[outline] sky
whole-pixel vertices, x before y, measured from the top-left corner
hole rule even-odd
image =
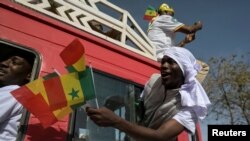
[[[205,61],[212,57],[229,56],[233,54],[243,54],[250,51],[250,17],[248,14],[249,10],[250,2],[249,0],[108,0],[112,3],[128,11],[136,21],[142,29],[143,31],[147,31],[148,21],[143,20],[143,16],[147,7],[150,5],[156,8],[158,8],[161,3],[165,2],[175,9],[175,18],[179,21],[187,25],[191,25],[195,22],[200,20],[203,24],[203,29],[196,34],[196,39],[185,47],[192,51],[193,54],[198,58]],[[177,40],[184,38],[184,34],[178,33],[177,36]]]
[[[233,54],[240,55],[245,54],[250,52],[250,19],[249,12],[250,0],[108,0],[112,3],[128,11],[136,21],[142,29],[143,31],[147,31],[148,21],[143,20],[143,16],[147,7],[150,5],[156,8],[158,8],[161,3],[168,3],[175,11],[175,18],[179,21],[187,25],[191,25],[195,22],[200,20],[203,24],[203,29],[197,32],[195,40],[191,43],[185,46],[188,49],[193,53],[195,57],[206,62],[212,57],[227,57]],[[207,141],[207,124],[218,124],[217,122],[208,120],[202,122],[203,141]],[[177,33],[177,40],[185,37],[181,33]],[[250,60],[248,55],[247,60]]]

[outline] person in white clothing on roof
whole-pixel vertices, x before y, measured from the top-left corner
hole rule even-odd
[[[165,3],[162,3],[158,9],[158,16],[152,19],[152,20],[149,25],[148,30],[148,37],[156,48],[156,56],[162,55],[164,48],[176,46],[182,47],[187,43],[192,42],[195,38],[195,34],[197,31],[202,29],[202,25],[201,21],[199,21],[189,26],[185,24],[180,22],[176,19],[172,16],[174,16],[174,12],[173,8],[169,7],[169,5]],[[187,34],[186,38],[178,44],[176,44],[175,39],[176,32],[179,32]]]
[[[206,117],[208,108],[210,102],[202,86],[196,78],[197,73],[202,67],[197,63],[195,58],[190,51],[184,48],[176,47],[166,48],[164,52],[163,51],[164,56],[161,60],[161,68],[160,70],[161,74],[153,74],[146,84],[141,96],[143,99],[144,114],[140,124],[134,124],[118,116],[113,112],[107,108],[104,107],[97,109],[90,107],[86,108],[87,115],[99,126],[110,127],[116,128],[120,130],[136,140],[145,141],[176,141],[178,135],[185,130],[193,134],[195,133],[196,122],[200,119],[204,119]]]
[[[150,22],[148,30],[148,36],[151,41],[156,48],[156,56],[158,61],[162,59],[165,48],[174,47],[183,47],[188,43],[192,42],[195,38],[195,33],[200,30],[202,29],[202,22],[198,21],[192,25],[189,26],[185,24],[178,21],[173,17],[174,15],[174,9],[170,7],[169,6],[168,4],[164,3],[163,2],[158,9],[158,16],[156,17]],[[197,61],[202,67],[201,71],[199,71],[197,76],[196,76],[199,81],[199,82],[203,82],[209,70],[209,66],[205,63],[199,60]],[[175,38],[176,32],[180,32],[186,34],[186,35],[185,39],[176,44]]]
[[[17,136],[18,128],[20,121],[21,116],[22,114],[23,106],[19,103],[17,101],[11,94],[10,92],[29,82],[32,68],[34,59],[34,55],[33,54],[17,51],[16,51],[4,59],[0,61],[0,110],[1,108],[0,115],[0,141],[15,141]]]

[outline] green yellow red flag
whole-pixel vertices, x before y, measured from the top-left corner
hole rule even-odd
[[[46,79],[49,79],[53,77],[57,77],[58,76],[54,73],[52,73],[40,78],[39,78],[11,92],[11,93],[27,110],[38,118],[44,127],[47,127],[57,121],[57,119],[50,109],[48,102],[48,98],[43,83]]]
[[[62,59],[66,65],[66,69],[70,72],[79,71],[84,71],[86,67],[85,55],[85,51],[84,47],[78,39],[75,39],[60,53],[60,55]]]
[[[150,21],[155,17],[158,15],[157,10],[151,6],[148,6],[145,12],[143,19],[149,21]]]
[[[23,86],[18,89],[11,92],[14,97],[30,112],[38,118],[44,127],[47,127],[54,123],[63,118],[70,113],[76,108],[84,104],[88,100],[95,98],[95,93],[93,79],[91,73],[91,69],[88,67],[86,67],[85,58],[85,53],[84,48],[80,41],[76,39],[72,42],[62,51],[60,55],[67,66],[66,67],[70,73],[59,76],[52,73],[43,77],[44,78],[39,78]]]

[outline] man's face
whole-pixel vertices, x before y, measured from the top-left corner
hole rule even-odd
[[[162,82],[165,86],[165,87],[169,89],[173,89],[180,88],[180,86],[184,83],[184,79],[183,74],[178,64],[172,58],[165,56],[164,56],[161,62],[161,72]]]
[[[0,62],[0,86],[13,85],[21,85],[26,81],[29,79],[29,75],[31,71],[31,65],[23,58],[19,56],[12,56],[7,59],[3,61]]]

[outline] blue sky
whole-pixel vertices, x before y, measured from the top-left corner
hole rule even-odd
[[[194,54],[198,58],[205,61],[212,57],[227,56],[234,54],[243,54],[250,51],[250,16],[248,15],[250,3],[250,1],[246,0],[108,0],[118,6],[128,11],[134,18],[144,31],[146,31],[148,23],[142,18],[146,9],[148,5],[150,5],[156,8],[162,3],[165,2],[175,9],[175,18],[179,21],[185,24],[190,25],[199,20],[203,21],[203,29],[196,34],[196,40],[186,46],[186,48],[190,49]],[[179,33],[177,35],[177,39],[184,38],[183,34]]]
[[[250,1],[248,0],[108,0],[118,6],[128,11],[134,18],[143,30],[146,31],[148,23],[143,18],[144,13],[149,4],[150,5],[156,8],[162,3],[165,2],[175,9],[175,17],[178,21],[182,22],[187,25],[190,25],[199,20],[203,21],[203,29],[196,34],[196,40],[186,46],[185,47],[192,51],[195,56],[200,59],[206,62],[209,58],[214,57],[219,57],[223,56],[226,57],[235,54],[241,55],[250,52],[250,16],[248,15],[249,11]],[[203,141],[207,141],[207,136],[206,131],[207,127],[206,124],[219,124],[214,121],[207,121],[202,123],[203,137]],[[181,33],[177,34],[178,39],[185,38]],[[248,60],[250,60],[248,56]]]

